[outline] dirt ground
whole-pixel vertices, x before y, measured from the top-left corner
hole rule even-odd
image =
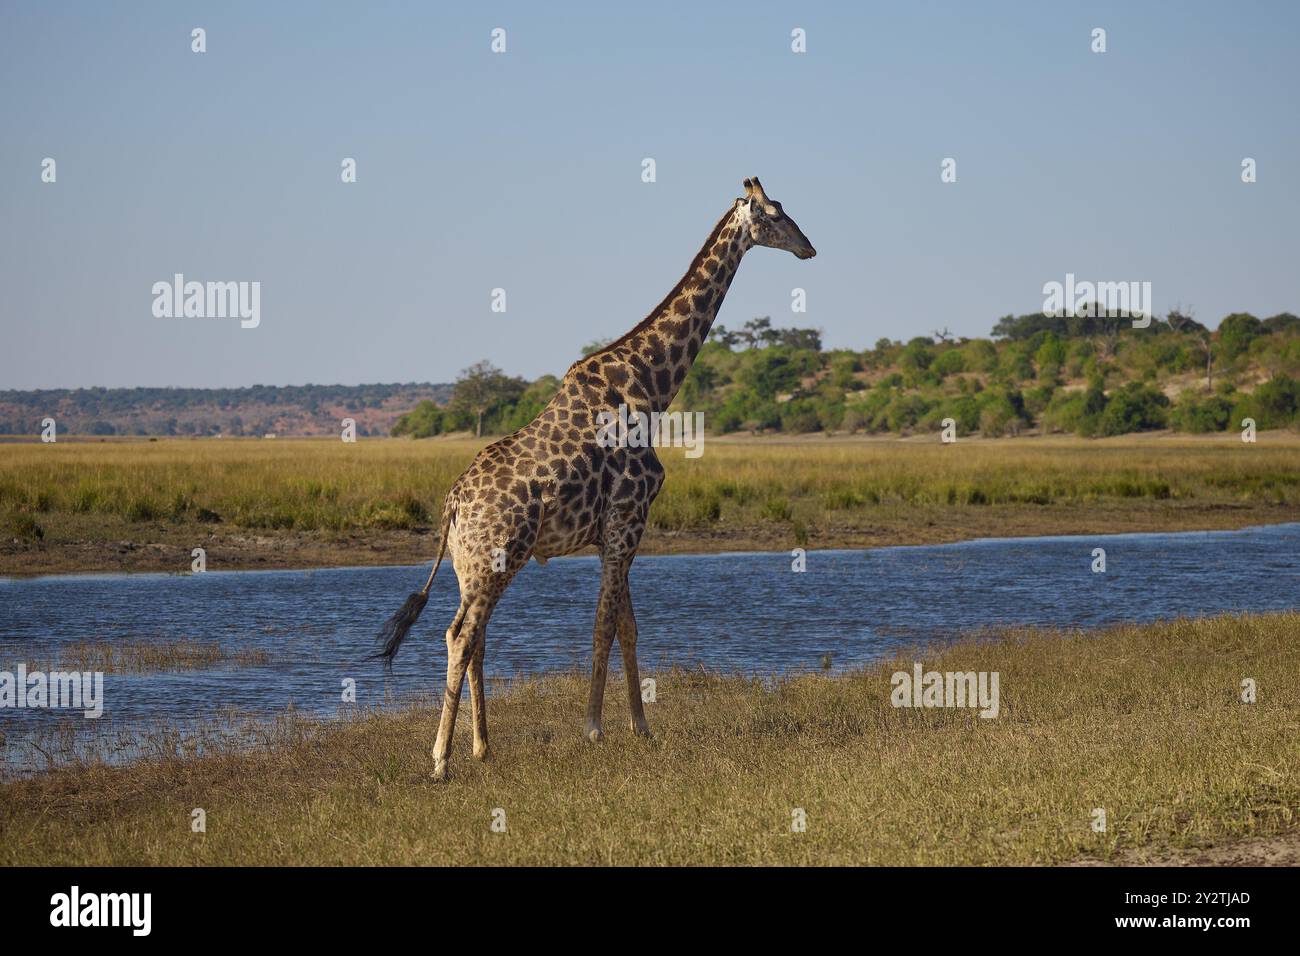
[[[1107,861],[1091,857],[1081,857],[1068,865],[1075,866],[1183,866],[1194,867],[1217,866],[1300,866],[1300,829],[1272,836],[1228,841],[1210,847],[1192,848],[1178,848],[1164,847],[1138,851],[1126,851]]]

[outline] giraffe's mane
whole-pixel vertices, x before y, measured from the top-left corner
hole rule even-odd
[[[683,276],[673,287],[664,298],[648,315],[629,331],[603,348],[576,361],[570,369],[595,357],[615,349],[637,334],[649,327],[671,304],[685,288],[695,275],[717,241],[722,230],[735,212],[736,206],[735,202],[718,221],[694,258]]]

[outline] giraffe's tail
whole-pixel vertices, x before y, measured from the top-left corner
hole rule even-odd
[[[369,659],[382,659],[389,669],[399,648],[426,605],[433,581],[446,551],[450,525],[455,513],[454,487],[447,495],[442,512],[439,549],[431,574],[421,590],[410,594],[399,610],[385,624],[376,639],[382,643],[382,648]]]

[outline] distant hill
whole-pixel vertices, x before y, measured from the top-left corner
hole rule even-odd
[[[451,384],[412,383],[408,384],[265,386],[225,389],[175,388],[103,388],[0,391],[0,434],[38,434],[44,417],[55,418],[60,434],[180,436],[243,435],[309,436],[337,434],[343,418],[354,418],[359,435],[387,435],[399,417],[424,400],[442,404],[451,397]]]
[[[990,338],[955,338],[945,330],[901,341],[881,339],[871,349],[824,349],[818,329],[774,327],[769,317],[755,318],[736,331],[715,326],[682,385],[674,408],[704,415],[709,432],[853,432],[909,434],[955,428],[955,434],[1016,435],[1030,429],[1102,436],[1165,428],[1194,433],[1244,429],[1248,419],[1259,429],[1300,428],[1300,316],[1285,312],[1263,319],[1241,312],[1225,316],[1213,330],[1177,310],[1136,327],[1131,320],[1084,314],[1071,318],[1035,313],[999,318]],[[508,433],[526,424],[544,408],[561,384],[553,374],[529,383],[483,361],[464,370],[455,384],[255,386],[242,389],[104,389],[0,391],[0,434],[36,435],[45,416],[57,419],[60,434],[131,435],[334,436],[344,418],[356,419],[358,435],[423,437],[452,432]],[[585,355],[604,346],[598,342],[583,350]]]

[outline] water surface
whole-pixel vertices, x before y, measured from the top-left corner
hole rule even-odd
[[[1000,625],[1061,625],[1085,627],[1241,610],[1287,610],[1300,604],[1300,523],[1232,531],[976,540],[958,544],[807,553],[804,573],[795,573],[789,552],[641,557],[631,575],[643,671],[674,664],[767,674],[822,667],[846,668],[886,656],[895,648],[951,639],[966,631]],[[457,603],[454,575],[444,563],[427,608],[397,660],[392,680],[367,656],[379,625],[424,578],[428,567],[366,568],[169,575],[100,575],[0,580],[0,670],[58,662],[61,645],[91,639],[197,639],[267,651],[269,664],[174,673],[105,676],[106,715],[118,720],[195,718],[229,708],[259,716],[294,710],[323,717],[337,714],[343,679],[355,679],[358,705],[379,705],[391,694],[439,693],[445,673],[444,631]],[[486,659],[488,675],[503,676],[588,665],[600,566],[593,556],[528,565],[509,588],[490,623]],[[32,722],[66,717],[67,712],[0,710],[0,730],[11,735]],[[1097,547],[1106,549],[1106,573],[1091,571]]]

